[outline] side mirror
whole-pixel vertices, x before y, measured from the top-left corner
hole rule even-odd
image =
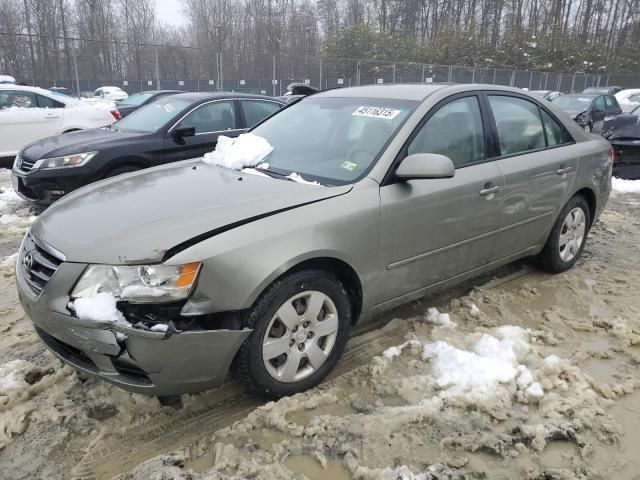
[[[449,178],[455,176],[455,168],[452,161],[446,156],[438,154],[428,153],[418,153],[409,155],[402,160],[395,173],[397,178],[404,180],[417,179],[426,179]]]
[[[183,128],[178,128],[174,129],[171,133],[172,137],[179,139],[186,137],[194,136],[195,134],[195,127],[181,127]]]

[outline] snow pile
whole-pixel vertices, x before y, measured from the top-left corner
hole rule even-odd
[[[235,170],[241,170],[246,167],[251,167],[256,165],[263,160],[273,151],[273,147],[264,138],[251,133],[240,134],[237,138],[232,138],[222,135],[218,137],[217,145],[215,151],[204,154],[204,162]]]
[[[25,204],[25,201],[20,198],[13,190],[11,187],[8,186],[3,188],[0,192],[0,215],[13,214],[17,209]]]
[[[614,191],[622,193],[640,193],[640,180],[632,180],[622,179],[614,177],[612,180],[612,187]]]
[[[436,385],[449,396],[456,396],[470,394],[477,399],[492,396],[499,385],[515,381],[518,388],[524,391],[527,399],[538,401],[541,397],[541,386],[536,383],[530,370],[518,362],[529,352],[528,334],[519,327],[506,326],[496,329],[494,335],[483,334],[470,351],[457,348],[443,341],[425,344],[422,356],[423,360],[430,360]]]
[[[16,253],[14,253],[14,254],[0,258],[0,268],[14,267],[16,263],[18,255],[17,251]]]
[[[310,181],[306,180],[301,176],[295,172],[292,172],[291,174],[286,177],[289,178],[289,179],[299,183],[314,185],[321,185],[317,182],[315,181]]]
[[[446,313],[441,313],[437,308],[433,307],[428,309],[425,318],[426,321],[434,325],[447,328],[456,328],[456,323],[450,320],[450,315]]]
[[[73,307],[79,319],[93,321],[107,321],[129,325],[121,312],[116,307],[117,300],[111,292],[101,292],[91,297],[85,298],[79,298],[73,301]]]

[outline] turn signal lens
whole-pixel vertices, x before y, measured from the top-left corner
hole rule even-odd
[[[180,266],[180,273],[176,281],[176,287],[182,287],[191,286],[198,272],[200,266],[200,262],[194,262]]]

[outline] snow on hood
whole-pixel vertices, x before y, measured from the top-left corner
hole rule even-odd
[[[216,148],[213,152],[205,153],[203,160],[204,162],[235,170],[242,170],[243,168],[255,166],[263,160],[273,151],[273,147],[269,144],[267,140],[252,133],[245,133],[233,138],[222,135],[218,137]]]

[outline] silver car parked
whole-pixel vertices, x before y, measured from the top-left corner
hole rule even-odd
[[[573,266],[581,254],[590,228],[606,204],[611,188],[612,151],[604,138],[588,134],[559,110],[515,89],[478,85],[388,85],[348,88],[318,93],[282,110],[252,130],[272,145],[274,151],[255,169],[236,171],[193,160],[124,175],[84,187],[54,204],[36,220],[21,246],[16,270],[21,301],[46,346],[73,367],[133,391],[164,395],[199,391],[221,385],[233,361],[235,374],[257,390],[276,395],[292,394],[316,385],[337,364],[352,326],[378,312],[526,256],[537,255],[545,268],[559,273]],[[110,319],[98,311],[90,320],[79,315],[79,301],[101,294],[117,299]]]

